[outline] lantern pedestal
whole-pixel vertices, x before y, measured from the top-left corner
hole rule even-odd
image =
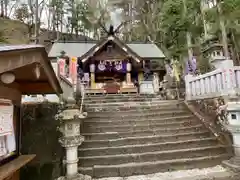
[[[56,116],[56,119],[60,121],[60,125],[59,130],[63,135],[63,136],[59,138],[59,141],[62,146],[66,149],[66,159],[64,163],[66,164],[66,175],[63,177],[58,178],[58,180],[90,180],[91,178],[92,177],[82,175],[78,173],[78,146],[80,146],[84,140],[84,137],[80,135],[80,128],[81,120],[85,118],[86,118],[87,114],[85,113],[80,113],[79,107],[75,105],[70,105]]]
[[[126,81],[127,85],[130,85],[131,83],[131,74],[128,72],[126,75]]]
[[[232,170],[236,172],[240,172],[240,102],[229,102],[227,106],[227,120],[228,124],[224,126],[232,135],[233,139],[233,143],[234,155],[230,160],[224,161],[223,160],[223,165],[224,165]]]

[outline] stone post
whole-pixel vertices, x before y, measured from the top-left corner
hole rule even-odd
[[[80,128],[81,120],[85,118],[86,118],[86,113],[81,114],[78,106],[77,106],[73,104],[68,104],[68,106],[61,112],[56,116],[56,119],[60,121],[60,125],[59,130],[63,135],[63,136],[59,138],[59,141],[62,146],[66,149],[66,158],[65,162],[66,166],[66,175],[63,177],[58,178],[58,180],[82,180],[89,179],[89,177],[82,175],[78,173],[78,146],[80,146],[84,140],[84,137],[80,135]]]
[[[185,77],[185,94],[186,92],[185,97],[186,100],[191,100],[192,92],[192,88],[190,84],[190,80],[191,80],[193,76],[189,74],[188,73]]]
[[[159,84],[159,74],[155,72],[154,75],[153,83],[154,91],[157,95],[159,92],[159,87],[160,89]]]

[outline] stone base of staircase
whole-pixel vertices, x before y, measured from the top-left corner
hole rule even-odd
[[[201,168],[213,167],[222,163],[222,161],[230,158],[225,145],[220,143],[217,139],[185,106],[181,101],[172,100],[166,101],[154,96],[124,95],[113,95],[107,96],[99,95],[87,96],[85,109],[88,113],[88,118],[84,120],[81,131],[83,136],[85,136],[85,140],[79,150],[79,172],[83,174],[87,174],[95,178],[112,177],[125,177],[137,175],[144,175],[162,172],[168,172]]]
[[[223,161],[223,166],[231,170],[232,171],[240,174],[240,158],[238,157],[232,157],[231,159]]]
[[[135,176],[125,177],[111,177],[107,178],[93,179],[94,180],[239,180],[239,175],[228,170],[220,166],[216,166],[216,167],[200,169],[185,170],[181,171],[169,172],[152,174]]]

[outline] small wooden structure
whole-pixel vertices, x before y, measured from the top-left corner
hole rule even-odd
[[[33,159],[36,155],[20,155],[21,129],[20,111],[21,99],[22,95],[33,94],[61,94],[62,90],[57,78],[49,61],[44,47],[39,45],[19,45],[17,46],[0,46],[0,105],[4,106],[7,102],[7,104],[13,112],[12,116],[8,120],[13,122],[12,125],[12,134],[14,134],[15,146],[16,147],[13,152],[8,152],[4,155],[0,156],[0,179],[15,180],[19,179],[19,169]],[[2,111],[0,115],[4,114]],[[8,139],[5,136],[4,139]],[[4,143],[1,144],[3,147]]]
[[[84,75],[84,80],[88,83],[85,91],[87,94],[108,93],[135,93],[138,91],[133,81],[143,82],[144,78],[143,75],[147,67],[153,78],[153,72],[158,74],[160,81],[165,74],[164,61],[165,57],[162,51],[153,43],[140,43],[138,42],[125,44],[114,34],[109,33],[106,37],[97,42],[55,42],[52,47],[49,53],[49,58],[53,60],[60,56],[61,52],[65,52],[67,59],[69,65],[72,58],[78,58],[78,66]],[[62,59],[65,57],[60,57],[60,61]]]

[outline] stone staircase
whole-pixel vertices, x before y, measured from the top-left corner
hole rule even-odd
[[[85,141],[79,149],[79,171],[84,174],[87,174],[96,178],[107,177],[121,177],[154,173],[187,169],[211,167],[220,164],[222,160],[229,158],[227,151],[227,147],[219,142],[213,134],[195,117],[186,108],[182,101],[171,100],[166,102],[160,98],[149,95],[109,95],[105,96],[101,95],[86,96],[85,104],[85,108],[88,113],[88,118],[84,121],[81,131],[85,137]]]

